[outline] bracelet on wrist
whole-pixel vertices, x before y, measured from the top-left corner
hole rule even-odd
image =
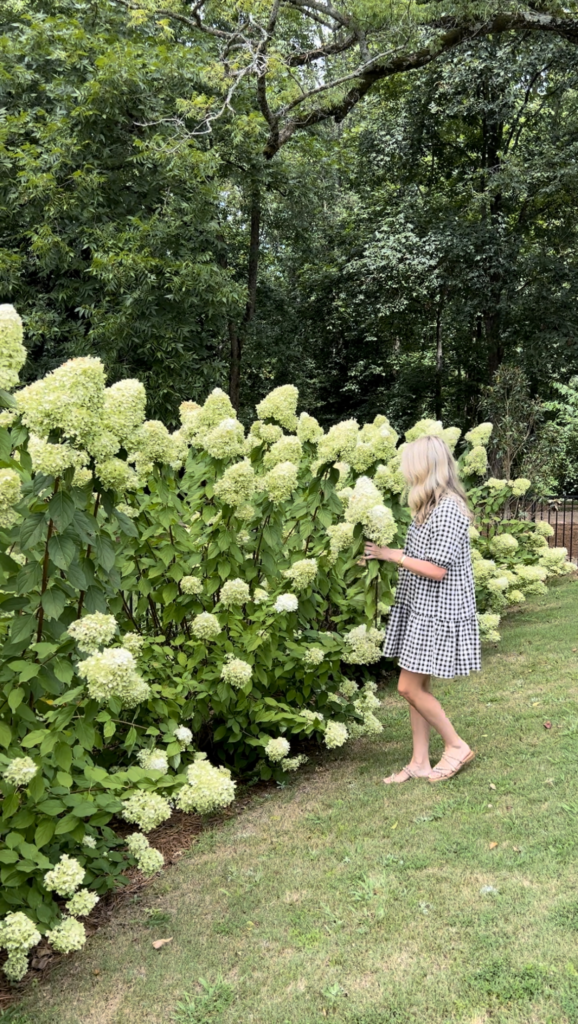
[[[402,555],[398,562],[398,564],[401,568],[403,565],[403,563],[407,556],[405,555],[407,554],[402,554]]]

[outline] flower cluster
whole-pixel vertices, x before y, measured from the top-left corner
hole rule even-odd
[[[168,771],[168,760],[166,752],[158,748],[152,749],[143,749],[138,752],[137,759],[141,767],[146,770],[160,771],[166,774]]]
[[[297,436],[302,443],[312,442],[313,443],[317,442],[323,434],[323,430],[316,419],[305,412],[302,412],[299,418],[297,429]]]
[[[9,528],[16,520],[16,515],[13,511],[13,507],[18,503],[21,497],[21,490],[22,486],[20,474],[13,470],[8,468],[0,469],[0,527]]]
[[[221,678],[228,684],[237,689],[241,688],[251,680],[252,674],[252,666],[241,659],[229,656],[223,665],[221,673]]]
[[[21,318],[11,304],[1,304],[0,309],[0,388],[6,391],[11,391],[19,381],[19,372],[25,362],[27,354],[23,342],[23,328]]]
[[[489,477],[485,482],[486,486],[492,491],[497,493],[505,490],[508,486],[508,480],[500,478]]]
[[[286,758],[290,749],[290,745],[287,739],[283,737],[278,737],[276,738],[270,738],[265,746],[265,755],[273,762],[279,762]]]
[[[245,439],[243,426],[238,420],[232,417],[227,417],[205,435],[202,442],[204,448],[213,458],[220,459],[235,458],[245,453]]]
[[[319,648],[312,647],[307,649],[304,655],[303,662],[308,667],[315,667],[321,664],[324,659],[324,652]]]
[[[44,885],[47,890],[51,891],[55,891],[61,896],[70,898],[83,882],[85,875],[85,870],[75,858],[71,858],[68,854],[63,854],[60,859],[57,865],[45,874],[44,879]]]
[[[371,664],[379,661],[382,655],[382,646],[385,635],[384,631],[373,628],[369,628],[363,624],[349,631],[344,637],[345,649],[341,659],[345,662],[351,664]]]
[[[332,426],[328,432],[319,439],[317,446],[317,458],[320,465],[329,462],[334,462],[340,458],[349,461],[358,444],[359,432],[359,426],[356,420],[346,420]]]
[[[121,700],[123,707],[132,708],[150,697],[150,688],[136,670],[135,659],[129,650],[122,647],[108,649],[91,655],[77,665],[77,674],[86,681],[89,694],[94,699],[100,702],[106,702],[112,697],[117,697]]]
[[[189,728],[183,725],[180,725],[175,729],[174,734],[176,740],[180,743],[182,748],[184,748],[192,744],[193,734]]]
[[[117,437],[123,446],[127,449],[134,447],[137,432],[144,422],[146,405],[146,392],[142,383],[135,379],[124,379],[105,389],[103,399],[103,425],[106,431]]]
[[[551,524],[544,520],[539,520],[534,523],[535,532],[540,535],[547,538],[554,536],[554,529]]]
[[[15,396],[25,425],[31,433],[46,440],[52,430],[61,430],[65,438],[73,441],[91,453],[102,458],[105,450],[107,455],[115,454],[119,446],[118,440],[104,432],[102,421],[105,377],[103,364],[98,358],[87,356],[69,360],[45,376],[17,392]]]
[[[480,424],[465,434],[465,439],[473,449],[478,446],[487,447],[493,428],[493,424],[489,422]]]
[[[350,699],[354,696],[359,692],[357,684],[353,680],[343,679],[340,684],[339,691],[344,697]]]
[[[295,590],[300,591],[305,589],[312,585],[318,571],[318,564],[315,558],[297,560],[291,567],[283,572],[283,576],[292,581]]]
[[[125,492],[129,490],[135,490],[139,487],[140,481],[139,477],[127,462],[116,457],[111,457],[101,462],[97,462],[95,466],[95,472],[104,488],[121,492]],[[145,472],[143,464],[140,460],[140,456],[134,456],[140,469]],[[150,467],[148,463],[147,468],[150,472]]]
[[[486,472],[488,464],[487,453],[486,448],[481,445],[476,445],[467,452],[463,458],[463,472],[467,475],[472,475],[483,476]]]
[[[190,596],[199,596],[203,590],[203,582],[199,577],[188,575],[181,578],[180,583],[180,587],[183,593]]]
[[[76,472],[80,472],[88,459],[86,453],[77,451],[68,443],[52,443],[31,433],[28,443],[28,451],[31,459],[33,472],[49,476],[60,477],[68,468],[75,468]]]
[[[302,444],[298,437],[291,435],[282,435],[271,447],[264,456],[263,461],[264,469],[269,470],[280,463],[289,462],[299,465],[302,455]]]
[[[373,712],[380,707],[379,699],[375,696],[376,684],[372,682],[367,682],[358,693],[353,703],[355,710],[363,718],[361,722],[356,721],[349,724],[349,733],[351,738],[356,738],[366,735],[378,735],[383,731],[383,727]]]
[[[100,647],[105,646],[111,642],[117,630],[117,622],[114,616],[96,612],[73,621],[68,628],[68,633],[76,642],[82,652],[91,654]]]
[[[274,605],[274,611],[281,613],[288,613],[296,611],[298,608],[298,600],[296,596],[292,594],[280,594],[277,598]]]
[[[145,643],[145,637],[138,633],[134,632],[126,632],[121,639],[122,647],[129,651],[136,660],[142,652]]]
[[[249,461],[245,459],[228,467],[214,486],[214,493],[222,502],[233,507],[241,506],[248,502],[254,493],[256,486],[255,472]]]
[[[524,495],[528,490],[531,486],[531,481],[526,478],[517,478],[511,482],[512,491],[513,497],[520,497]]]
[[[202,814],[207,814],[231,804],[235,797],[235,784],[232,780],[230,771],[223,767],[215,767],[206,760],[206,755],[197,758],[187,771],[187,783],[179,791],[176,797],[176,806],[181,810],[187,812],[196,811]]]
[[[286,430],[293,431],[297,428],[298,423],[296,413],[298,398],[298,389],[292,385],[285,385],[272,390],[257,406],[257,414],[261,420],[271,419],[277,422]]]
[[[397,528],[393,514],[389,508],[383,504],[381,492],[368,477],[360,476],[357,480],[349,501],[345,514],[346,521],[352,524],[361,523],[368,538],[381,545],[388,545],[395,535]]]
[[[159,871],[164,864],[164,857],[162,853],[156,849],[150,846],[148,839],[141,833],[133,833],[127,837],[126,844],[130,852],[136,859],[139,870],[146,875],[152,875]]]
[[[87,889],[81,889],[66,903],[66,908],[69,914],[75,917],[80,917],[87,916],[94,908],[99,901],[98,894]]]
[[[298,479],[298,471],[297,467],[293,462],[285,461],[278,464],[260,479],[260,485],[265,491],[270,500],[275,504],[279,504],[287,500],[291,496],[297,485]]]
[[[327,532],[330,539],[330,553],[334,561],[340,552],[348,549],[353,544],[354,524],[347,522],[341,522],[328,527]]]
[[[324,742],[328,749],[333,749],[344,745],[349,737],[348,729],[343,723],[336,721],[328,721],[325,728],[324,735]]]
[[[268,600],[269,596],[268,592],[263,588],[256,588],[253,597],[253,602],[258,605],[263,603]]]
[[[568,551],[564,546],[557,548],[547,548],[539,555],[539,564],[547,569],[548,573],[552,575],[562,575],[575,571],[575,566],[571,563],[567,561]]]
[[[250,600],[250,590],[248,584],[239,578],[226,581],[223,585],[220,594],[220,602],[227,608],[243,605]]]
[[[493,553],[497,556],[501,556],[506,557],[511,555],[518,549],[519,545],[515,537],[509,533],[502,533],[494,536],[490,543],[490,547]]]
[[[65,917],[52,929],[48,931],[46,937],[54,949],[58,952],[65,954],[80,950],[84,945],[86,941],[86,934],[84,925],[74,917]]]
[[[0,947],[6,950],[9,958],[4,966],[4,972],[11,981],[18,981],[25,975],[28,968],[27,952],[41,941],[41,936],[35,925],[25,913],[19,911],[10,913],[0,922]]]
[[[203,612],[196,616],[192,621],[191,626],[191,630],[194,636],[202,640],[213,640],[221,631],[221,626],[217,617],[213,613]]]
[[[266,444],[272,444],[278,440],[283,436],[283,431],[281,427],[275,424],[265,423],[260,420],[256,420],[252,425],[250,431],[249,440],[252,447],[263,442]]]
[[[282,770],[294,772],[303,764],[307,763],[309,759],[306,755],[298,755],[292,758],[283,758],[279,763]]]
[[[319,724],[324,720],[324,716],[320,711],[307,708],[303,709],[300,709],[299,713],[300,717],[304,718],[308,721]]]
[[[498,627],[500,622],[500,614],[487,613],[478,615],[478,620],[481,639],[491,642],[497,642],[501,639],[498,631]]]
[[[139,826],[143,832],[151,831],[171,816],[171,807],[168,801],[156,793],[143,790],[139,790],[124,801],[121,812],[124,819]]]
[[[38,767],[32,759],[28,756],[13,758],[9,763],[4,771],[4,777],[7,782],[15,787],[26,786],[34,778],[38,771]]]
[[[393,494],[400,494],[406,489],[406,482],[401,470],[401,455],[397,454],[384,465],[378,465],[373,479],[376,486],[383,492],[389,491]]]

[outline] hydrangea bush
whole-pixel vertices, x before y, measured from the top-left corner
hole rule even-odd
[[[16,380],[24,358],[20,320],[12,307],[0,307],[0,604],[0,789],[3,795],[0,828],[0,946],[9,951],[7,974],[15,980],[27,971],[27,953],[43,932],[62,953],[80,948],[85,939],[82,921],[101,893],[121,882],[127,863],[153,874],[164,860],[146,836],[178,810],[207,814],[230,805],[235,795],[235,776],[284,779],[307,759],[294,746],[312,737],[332,750],[359,736],[380,732],[374,683],[396,576],[396,567],[375,561],[359,566],[364,538],[401,547],[410,517],[402,499],[399,438],[384,415],[363,426],[348,420],[324,432],[312,416],[297,413],[298,393],[291,385],[276,389],[258,405],[258,418],[246,433],[226,395],[217,388],[202,406],[184,402],[178,431],[145,419],[146,395],[139,381],[125,380],[107,387],[102,362],[90,356],[72,360],[20,391]],[[479,542],[478,559],[497,568],[478,577],[483,612],[494,616],[509,592],[525,592],[564,565],[542,542],[523,543],[527,556],[519,559],[522,531],[508,528],[518,545],[496,535]],[[481,491],[503,503],[502,488],[492,481],[482,484],[489,424],[470,434],[459,464],[478,505]],[[427,419],[415,425],[405,438],[438,432],[455,448],[460,432]],[[124,841],[114,827],[120,818],[138,828]],[[515,583],[488,583],[515,573]]]

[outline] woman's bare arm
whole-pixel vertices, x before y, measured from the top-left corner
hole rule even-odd
[[[408,570],[419,576],[439,581],[443,580],[447,574],[447,570],[430,562],[405,555],[403,559],[403,568]],[[365,544],[363,563],[367,559],[374,558],[399,564],[403,554],[403,549],[393,549],[386,547],[380,547],[370,541]]]

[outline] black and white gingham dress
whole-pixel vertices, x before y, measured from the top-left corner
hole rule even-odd
[[[386,656],[399,658],[399,667],[418,673],[426,673],[442,678],[467,675],[481,668],[480,638],[477,619],[468,527],[470,522],[455,499],[445,496],[423,524],[412,523],[409,529],[404,550],[408,556],[428,561],[448,570],[442,581],[423,578],[400,567],[395,602],[388,621],[384,650]]]

